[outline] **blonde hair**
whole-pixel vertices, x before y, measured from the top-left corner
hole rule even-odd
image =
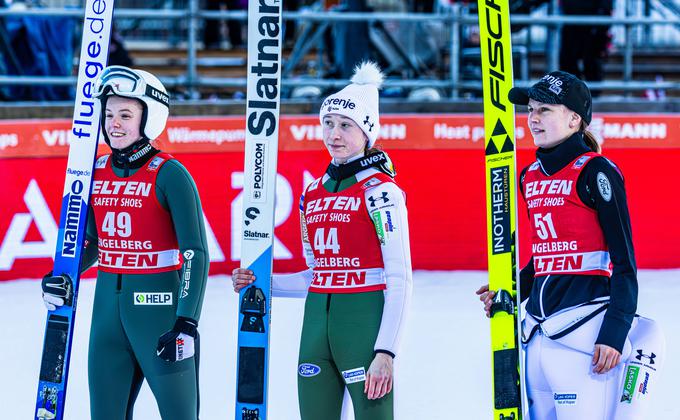
[[[377,145],[375,145],[370,148],[365,149],[365,155],[368,155],[372,153],[382,152],[383,151],[381,147]]]
[[[369,155],[373,153],[384,152],[384,151],[380,145],[375,145],[375,143],[372,147],[368,148],[365,149],[364,154],[365,156]],[[394,174],[390,176],[394,176],[396,173],[395,165],[394,164],[388,156],[388,161],[391,167],[391,169],[393,173]]]
[[[602,149],[600,145],[597,141],[593,133],[587,129],[588,125],[582,119],[579,131],[584,134],[584,140],[586,144],[593,152],[600,153]]]

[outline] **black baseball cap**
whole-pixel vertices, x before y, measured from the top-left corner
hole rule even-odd
[[[528,88],[515,87],[510,90],[508,96],[511,103],[518,105],[528,105],[529,99],[533,99],[539,102],[549,104],[561,104],[580,115],[586,124],[590,124],[592,117],[592,99],[590,90],[584,82],[572,74],[562,71],[554,71],[544,76],[536,83]]]

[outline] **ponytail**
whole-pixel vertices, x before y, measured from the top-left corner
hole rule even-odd
[[[371,154],[374,153],[381,152],[383,151],[382,148],[376,145],[373,146],[373,147],[365,149],[364,155],[366,156]]]
[[[384,152],[380,146],[374,144],[371,148],[365,148],[364,153],[364,157],[376,153],[383,153],[387,159],[387,161],[380,164],[380,170],[388,175],[393,178],[394,178],[396,174],[396,169],[395,171],[394,165],[388,155]]]
[[[580,129],[579,131],[583,133],[584,140],[586,144],[592,151],[597,153],[601,153],[601,146],[597,141],[593,133],[587,129],[587,125],[582,119]]]

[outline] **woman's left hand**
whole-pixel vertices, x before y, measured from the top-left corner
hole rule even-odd
[[[617,350],[609,346],[602,344],[596,344],[592,361],[593,369],[594,373],[602,374],[606,373],[618,365],[620,361],[621,355]]]
[[[393,378],[393,359],[390,355],[383,353],[377,353],[374,358],[368,370],[366,377],[364,392],[369,400],[380,399],[392,390]]]

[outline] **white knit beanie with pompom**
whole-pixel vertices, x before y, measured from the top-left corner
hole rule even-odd
[[[368,138],[368,148],[372,147],[377,139],[380,130],[379,115],[379,95],[378,91],[384,81],[384,75],[374,62],[366,61],[355,67],[353,76],[350,84],[338,92],[327,97],[321,105],[320,114],[320,120],[323,125],[323,117],[329,114],[338,114],[350,118],[361,128]]]

